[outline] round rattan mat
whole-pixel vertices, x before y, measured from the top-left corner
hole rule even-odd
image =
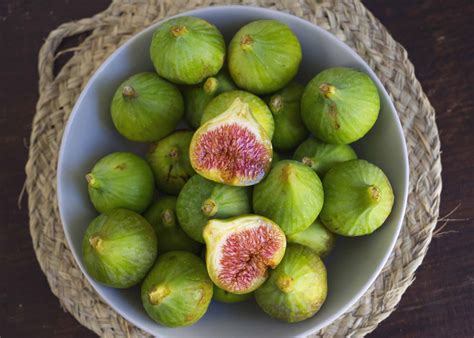
[[[297,15],[329,31],[357,51],[376,73],[393,99],[405,132],[410,162],[410,187],[407,211],[403,227],[392,255],[375,283],[351,309],[332,324],[318,332],[317,336],[362,336],[370,332],[395,309],[403,293],[413,281],[415,271],[424,258],[438,218],[441,184],[440,146],[434,111],[414,74],[414,69],[404,49],[390,35],[381,23],[357,0],[316,1],[312,0],[250,1],[231,1],[115,0],[107,10],[92,17],[64,24],[50,33],[39,54],[39,98],[31,136],[29,159],[26,167],[31,237],[39,263],[47,278],[53,293],[58,297],[63,308],[68,311],[81,323],[101,336],[141,336],[148,335],[125,320],[100,299],[77,267],[65,239],[59,216],[56,194],[56,170],[59,148],[63,130],[76,99],[92,74],[113,51],[135,33],[154,22],[183,11],[205,6],[221,4],[247,4],[271,8]],[[52,73],[58,47],[64,39],[83,32],[92,32],[78,47],[72,49],[73,56],[56,76]]]

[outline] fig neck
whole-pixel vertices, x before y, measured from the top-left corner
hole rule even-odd
[[[252,49],[252,45],[254,41],[252,37],[250,35],[246,34],[244,35],[243,35],[240,41],[240,45],[243,51],[248,51]]]
[[[171,34],[175,37],[180,37],[186,34],[188,31],[186,27],[182,25],[175,25],[177,26],[173,26],[171,30]]]
[[[89,238],[89,243],[94,250],[100,253],[103,249],[103,240],[99,235],[95,235]]]
[[[85,176],[85,177],[89,187],[97,189],[101,186],[100,185],[98,181],[95,176],[91,173],[90,173]]]
[[[365,192],[366,200],[369,206],[374,206],[378,204],[380,202],[381,198],[381,194],[380,190],[377,186],[373,185],[371,185],[365,188]]]
[[[306,156],[302,158],[301,162],[305,165],[311,168],[314,168],[316,164],[316,160],[315,162],[312,158],[308,157],[307,158]]]

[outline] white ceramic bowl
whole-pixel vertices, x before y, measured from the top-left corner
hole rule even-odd
[[[228,42],[236,31],[246,23],[259,19],[276,19],[288,24],[298,37],[302,46],[303,58],[298,78],[304,85],[322,69],[335,66],[345,66],[357,68],[367,73],[377,85],[381,99],[381,112],[375,126],[355,147],[359,157],[374,163],[382,168],[392,183],[395,196],[395,204],[391,215],[380,229],[370,236],[358,238],[339,238],[333,251],[327,260],[329,291],[327,299],[320,311],[312,318],[299,323],[289,324],[272,319],[262,312],[254,302],[227,304],[212,302],[206,315],[194,326],[182,328],[167,328],[154,323],[146,314],[141,303],[138,287],[127,290],[119,290],[106,287],[94,281],[85,271],[81,256],[81,245],[83,234],[88,224],[97,214],[89,201],[84,176],[98,159],[113,151],[131,151],[142,154],[146,146],[127,141],[116,132],[112,123],[109,110],[110,102],[115,90],[122,81],[134,73],[153,70],[149,55],[149,47],[153,32],[159,23],[149,27],[132,38],[107,59],[91,79],[77,101],[64,132],[58,164],[58,195],[61,218],[70,248],[79,266],[99,295],[124,317],[137,326],[155,335],[162,336],[197,337],[262,336],[283,337],[308,335],[329,324],[355,303],[374,281],[390,255],[400,230],[406,205],[408,186],[408,161],[404,137],[397,114],[389,96],[376,76],[363,60],[346,45],[324,30],[295,16],[261,8],[238,6],[226,6],[201,9],[181,14],[198,16],[211,22],[219,28]]]

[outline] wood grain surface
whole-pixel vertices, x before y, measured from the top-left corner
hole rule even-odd
[[[441,216],[446,216],[447,224],[441,221],[426,258],[416,275],[416,280],[403,297],[398,309],[372,333],[370,337],[474,337],[474,331],[474,75],[474,0],[365,0],[365,4],[407,50],[416,70],[416,74],[437,112],[437,121],[442,141],[443,185]],[[0,214],[0,337],[90,337],[94,335],[61,309],[37,263],[28,229],[27,203],[23,198],[20,209],[17,202],[25,177],[23,168],[27,159],[28,141],[37,98],[37,57],[39,49],[48,33],[62,23],[90,16],[110,5],[108,0],[51,0],[47,1],[27,0],[0,0],[0,7]]]

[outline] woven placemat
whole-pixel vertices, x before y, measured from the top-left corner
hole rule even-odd
[[[438,218],[441,184],[440,146],[434,111],[414,74],[414,69],[407,57],[407,53],[390,35],[381,23],[357,0],[317,1],[313,0],[251,1],[217,1],[203,0],[193,1],[153,0],[149,1],[117,0],[107,10],[92,17],[64,24],[50,33],[39,54],[39,98],[31,135],[29,159],[26,167],[31,237],[38,260],[54,294],[58,297],[63,308],[71,313],[81,323],[101,336],[143,336],[147,334],[125,320],[102,301],[86,280],[76,265],[66,242],[60,221],[56,195],[56,170],[59,147],[64,127],[77,97],[93,73],[110,54],[133,34],[156,21],[183,11],[205,6],[221,4],[246,4],[271,8],[297,15],[329,31],[353,48],[365,60],[378,76],[391,96],[399,113],[407,141],[410,165],[410,189],[405,222],[393,253],[376,282],[352,308],[332,324],[316,334],[323,337],[336,336],[362,336],[370,332],[395,309],[403,293],[413,280],[415,271],[424,258]],[[80,45],[72,50],[74,54],[57,76],[53,76],[53,66],[59,46],[64,39],[83,32],[92,32]]]

